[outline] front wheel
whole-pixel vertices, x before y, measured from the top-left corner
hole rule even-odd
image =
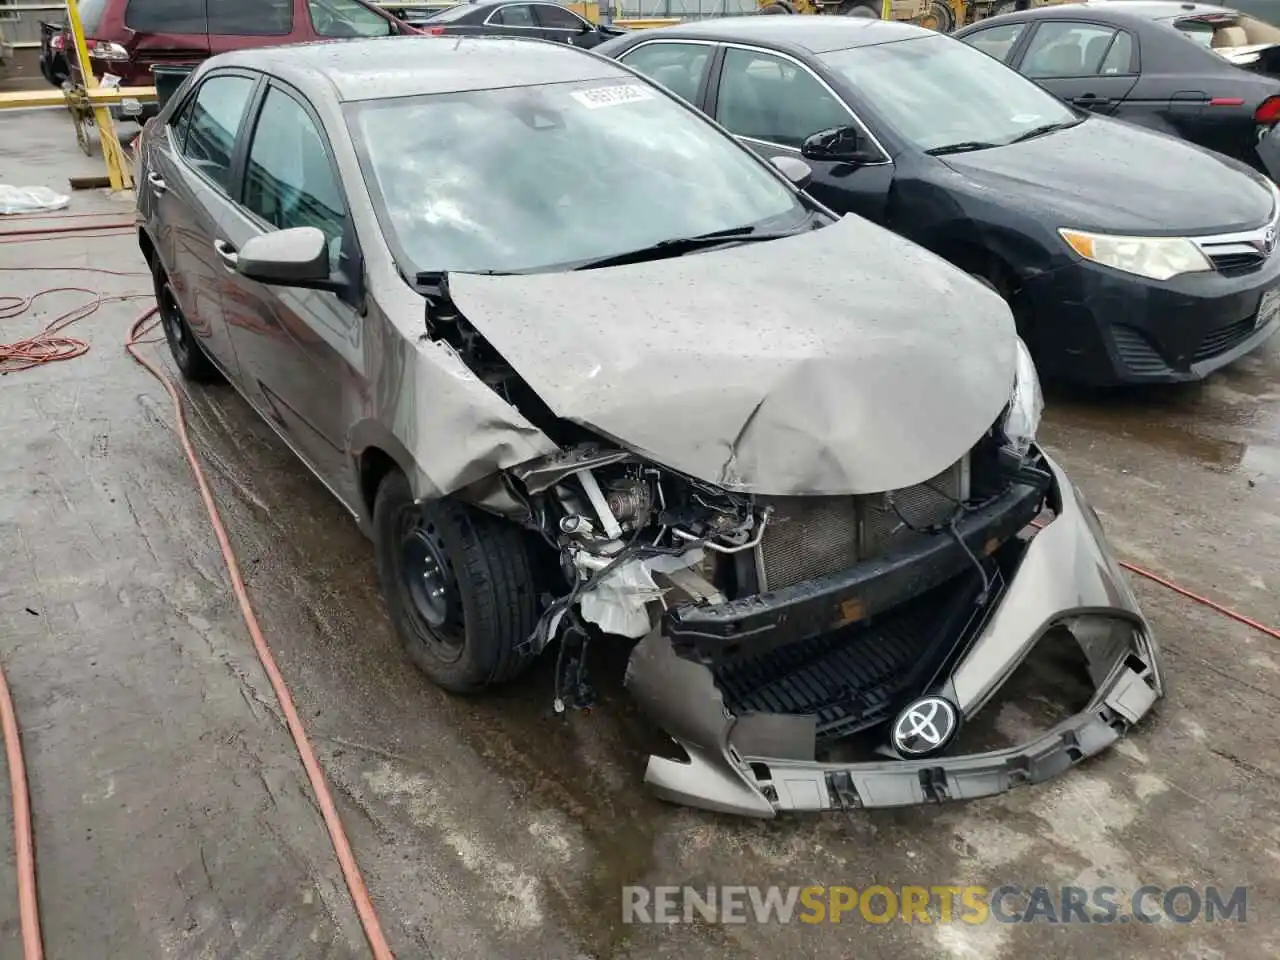
[[[412,662],[439,686],[454,693],[473,693],[518,676],[534,658],[523,646],[537,623],[537,599],[527,546],[518,527],[462,503],[446,500],[417,505],[406,476],[395,470],[379,486],[374,509],[374,535],[379,579],[392,623]]]

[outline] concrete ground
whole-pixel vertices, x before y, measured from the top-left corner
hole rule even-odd
[[[417,674],[397,647],[377,596],[370,548],[341,509],[228,386],[189,390],[190,417],[265,629],[308,725],[388,934],[400,958],[913,957],[1268,958],[1280,956],[1279,653],[1276,643],[1140,579],[1135,585],[1163,645],[1170,690],[1157,712],[1117,749],[1047,784],[978,803],[760,823],[667,806],[646,795],[640,780],[650,734],[613,679],[601,677],[602,703],[588,715],[554,718],[545,668],[516,690],[470,701],[444,695]],[[295,752],[237,611],[160,386],[126,356],[121,343],[145,300],[109,303],[76,329],[93,347],[85,358],[0,378],[0,657],[15,695],[30,775],[47,955],[52,958],[342,958],[368,955]],[[1280,341],[1196,387],[1106,398],[1051,397],[1042,439],[1094,501],[1120,554],[1270,623],[1280,622]],[[1016,884],[1249,886],[1247,923],[1072,925],[912,924],[624,926],[623,884]],[[52,285],[146,294],[148,278],[93,275],[76,268],[145,269],[133,241],[127,237],[3,245],[0,293],[24,297]],[[97,171],[77,152],[63,114],[0,116],[0,183],[64,185],[67,175]],[[20,955],[9,831],[0,830],[0,958]],[[69,212],[129,211],[128,203],[93,194],[75,196]],[[995,726],[1016,737],[1028,714],[1016,702],[1001,708]],[[86,293],[59,293],[37,302],[44,317],[84,302]],[[31,318],[0,323],[2,341],[33,331]]]

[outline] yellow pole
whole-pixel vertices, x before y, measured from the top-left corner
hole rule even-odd
[[[887,21],[892,19],[892,0],[883,0],[881,14],[881,19]]]
[[[98,105],[93,108],[96,123],[112,190],[116,191],[132,188],[132,181],[127,162],[119,142],[109,110],[106,106]],[[92,69],[77,0],[66,0],[68,17],[80,67],[83,86],[87,90],[96,88],[99,84]]]

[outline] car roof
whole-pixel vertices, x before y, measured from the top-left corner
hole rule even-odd
[[[207,69],[228,66],[258,70],[290,83],[312,98],[335,94],[340,101],[359,101],[496,88],[633,76],[606,59],[568,45],[539,40],[506,37],[400,36],[394,37],[329,41],[240,50],[219,55],[207,61]]]
[[[673,26],[635,32],[640,37],[661,36],[732,40],[779,46],[786,44],[816,53],[873,45],[916,37],[937,36],[934,31],[908,23],[856,17],[820,16],[741,16],[695,21]]]
[[[1041,7],[1011,15],[1023,19],[1070,19],[1114,16],[1118,19],[1153,21],[1207,15],[1237,15],[1238,11],[1217,5],[1169,0],[1086,0],[1086,2],[1068,3]]]

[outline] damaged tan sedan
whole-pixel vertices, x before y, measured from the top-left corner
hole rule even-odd
[[[806,170],[792,160],[766,164],[692,109],[618,64],[566,46],[509,39],[419,38],[347,42],[225,54],[204,63],[144,130],[138,227],[174,360],[190,379],[227,378],[350,510],[375,542],[379,574],[394,625],[415,663],[442,688],[468,693],[514,679],[539,655],[554,656],[554,704],[568,710],[589,696],[588,649],[632,644],[625,686],[679,748],[649,759],[646,782],[673,801],[751,816],[977,797],[1049,777],[1110,745],[1150,709],[1162,689],[1152,635],[1081,494],[1034,442],[1042,402],[1035,371],[1005,303],[986,287],[929,253],[856,217],[836,218],[801,192]],[[1044,639],[1078,644],[1094,691],[1084,707],[1036,739],[997,752],[960,753],[955,737]]]

